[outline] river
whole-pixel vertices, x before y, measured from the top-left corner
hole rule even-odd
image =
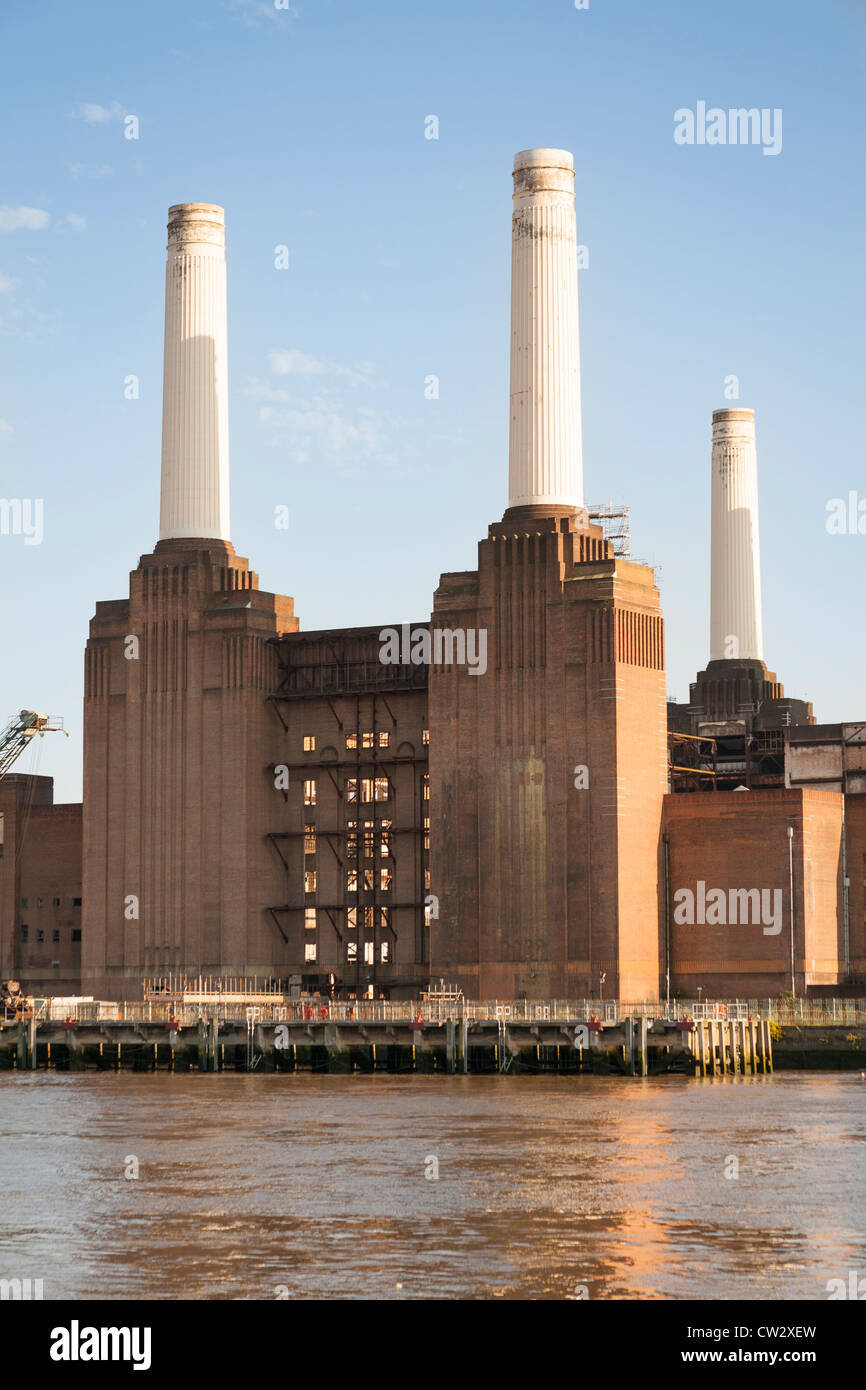
[[[650,1079],[599,1077],[50,1073],[0,1076],[2,1277],[43,1278],[44,1298],[229,1299],[315,1298],[558,1299],[827,1299],[827,1281],[866,1275],[866,1084],[857,1073]]]

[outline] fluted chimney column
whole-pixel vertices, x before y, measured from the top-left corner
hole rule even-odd
[[[575,218],[573,157],[569,152],[555,149],[532,149],[515,155],[513,179],[509,474],[509,508],[569,509],[583,506],[576,222]]]
[[[760,572],[759,518],[755,424],[754,411],[746,409],[721,409],[713,412],[712,443],[711,562],[711,660],[734,659],[763,659],[762,610]]]
[[[225,227],[224,209],[214,204],[193,203],[172,206],[169,211],[166,277],[160,539],[199,538],[229,540],[229,483]]]

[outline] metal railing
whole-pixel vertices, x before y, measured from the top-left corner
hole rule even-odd
[[[34,1003],[38,1021],[99,1024],[105,1022],[170,1024],[173,1018],[184,1028],[196,1024],[200,1018],[258,1023],[311,1022],[443,1023],[452,1020],[501,1023],[585,1022],[594,1016],[603,1024],[613,1024],[626,1017],[681,1019],[768,1019],[783,1025],[853,1026],[866,1024],[866,999],[786,1000],[671,1001],[670,1006],[658,1001],[623,1002],[618,1000],[468,1001],[463,999],[406,1001],[363,1000],[337,1001],[321,997],[259,999],[254,1001],[187,1002],[171,1001],[117,1002],[38,999]],[[14,1022],[14,1014],[3,1021]]]

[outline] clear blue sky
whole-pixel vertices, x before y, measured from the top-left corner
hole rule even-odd
[[[290,12],[261,0],[148,0],[147,4],[6,0],[0,12],[0,107],[3,135],[0,249],[0,497],[44,499],[43,544],[0,535],[0,718],[26,705],[65,716],[71,739],[44,740],[40,771],[55,774],[59,801],[80,797],[83,649],[95,601],[125,596],[129,571],[157,540],[165,219],[170,203],[209,200],[227,208],[233,540],[269,589],[292,594],[304,628],[423,619],[440,572],[474,566],[477,542],[506,505],[511,160],[515,151],[542,144],[575,154],[579,240],[590,250],[580,281],[586,494],[630,505],[634,554],[658,566],[668,637],[668,691],[682,699],[708,656],[709,435],[712,409],[734,402],[757,410],[766,658],[792,695],[813,699],[819,720],[866,718],[862,603],[866,537],[827,534],[826,501],[866,487],[862,426],[864,362],[864,76],[866,8],[861,0],[594,1],[582,12],[569,0],[367,0],[298,0]],[[783,109],[783,149],[775,158],[756,147],[675,145],[673,112],[703,100],[711,106]],[[273,527],[276,505],[291,507],[289,531]],[[139,117],[140,139],[125,140],[123,116]],[[289,246],[290,269],[274,269],[274,246]],[[140,377],[140,399],[124,400],[124,378]],[[739,402],[723,398],[728,374],[740,378]],[[424,399],[426,375],[440,377],[440,399]],[[424,139],[426,115],[439,118],[439,140]]]

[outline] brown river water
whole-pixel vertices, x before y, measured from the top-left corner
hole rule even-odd
[[[43,1278],[45,1299],[106,1298],[185,1299],[361,1298],[828,1299],[827,1280],[866,1276],[866,1084],[856,1073],[630,1080],[604,1077],[220,1075],[42,1073],[0,1076],[0,1277]]]

